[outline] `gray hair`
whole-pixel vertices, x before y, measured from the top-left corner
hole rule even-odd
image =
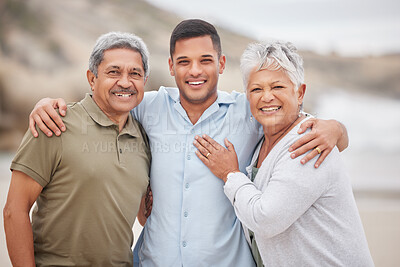
[[[240,65],[244,86],[246,89],[247,87],[250,73],[256,68],[256,72],[263,69],[276,70],[283,69],[295,86],[296,91],[300,85],[304,83],[304,75],[303,60],[299,54],[297,54],[295,46],[288,42],[286,43],[278,41],[275,41],[270,43],[253,43],[248,45],[241,57]]]
[[[137,52],[141,55],[145,78],[148,77],[150,69],[149,62],[149,53],[146,45],[141,38],[135,35],[130,33],[116,32],[110,32],[100,36],[97,40],[89,59],[89,70],[93,73],[98,77],[98,67],[102,61],[104,57],[104,52],[107,50],[117,48],[125,48],[133,50]]]

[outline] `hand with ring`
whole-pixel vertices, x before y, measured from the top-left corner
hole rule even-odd
[[[301,164],[305,164],[314,157],[319,157],[314,165],[317,169],[320,165],[336,145],[340,152],[347,147],[348,141],[347,132],[344,126],[340,123],[334,120],[326,120],[311,118],[300,125],[299,134],[304,133],[306,129],[311,127],[311,131],[306,134],[290,146],[289,150],[293,159],[303,154],[308,153],[300,160]]]
[[[224,147],[207,135],[203,135],[202,137],[198,136],[195,136],[194,145],[198,150],[195,153],[204,164],[210,169],[213,174],[225,182],[227,175],[231,172],[239,172],[239,166],[237,156],[232,143],[230,143],[225,137],[225,145],[227,148]]]

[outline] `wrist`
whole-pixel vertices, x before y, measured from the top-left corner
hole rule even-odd
[[[340,122],[336,120],[332,120],[336,122],[338,128],[339,138],[339,139],[344,135],[343,124]]]
[[[229,180],[227,179],[231,179],[229,178],[234,175],[234,174],[239,172],[239,170],[234,170],[236,171],[232,171],[227,174],[224,178],[225,179],[223,179],[225,183]]]

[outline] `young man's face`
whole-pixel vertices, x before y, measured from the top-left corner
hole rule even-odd
[[[117,48],[115,49],[105,50],[103,60],[98,67],[98,77],[95,77],[93,73],[89,71],[87,72],[89,82],[93,91],[93,98],[96,103],[109,118],[117,117],[126,114],[135,107],[142,101],[144,93],[144,86],[146,81],[140,53],[130,49],[124,49]]]
[[[217,86],[219,74],[223,73],[225,66],[225,56],[218,57],[218,53],[214,48],[210,35],[178,40],[175,46],[175,51],[171,58],[169,58],[169,66],[171,75],[175,77],[175,80],[180,92],[182,104],[189,104],[204,105],[212,104],[215,100],[217,96]]]

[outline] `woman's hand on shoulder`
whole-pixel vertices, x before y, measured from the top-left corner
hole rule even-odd
[[[233,145],[226,137],[224,141],[226,148],[221,145],[207,135],[203,135],[202,137],[198,136],[195,136],[194,146],[197,148],[196,154],[199,158],[210,170],[213,174],[225,182],[227,179],[227,175],[231,172],[239,172],[239,166],[237,156]]]

